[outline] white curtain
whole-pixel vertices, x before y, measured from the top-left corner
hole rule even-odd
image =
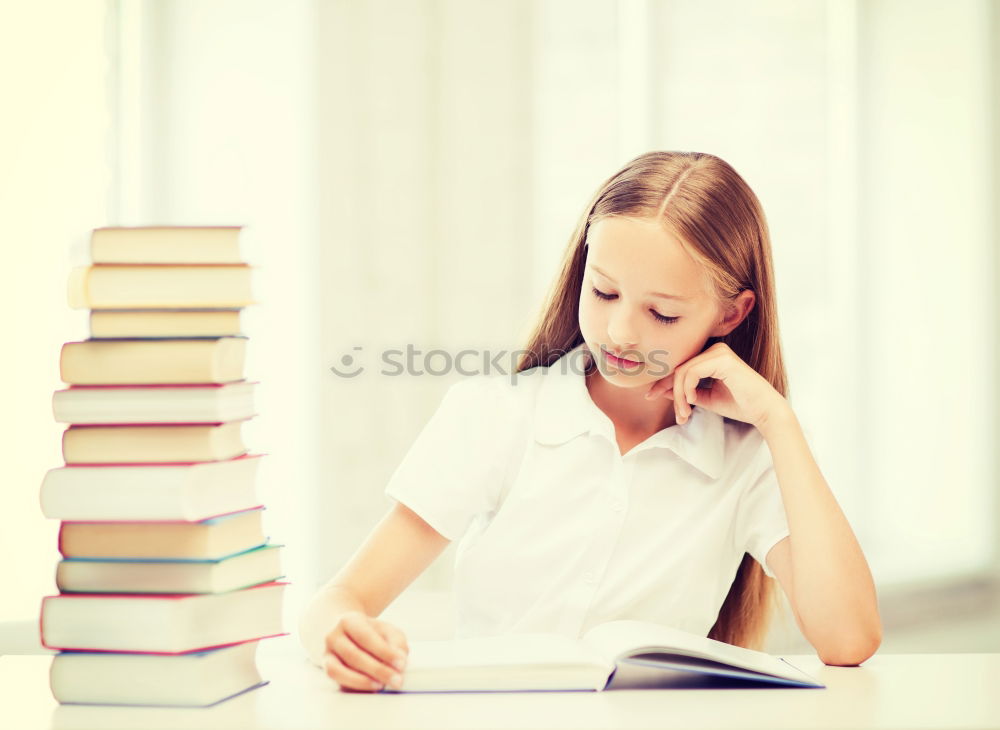
[[[244,223],[248,253],[259,265],[259,305],[250,312],[251,376],[262,381],[261,414],[251,434],[271,464],[263,488],[274,541],[287,542],[293,607],[344,563],[388,506],[381,489],[456,374],[387,376],[379,373],[385,349],[515,349],[522,344],[579,214],[596,185],[633,155],[652,148],[709,151],[733,163],[763,201],[773,238],[780,316],[793,405],[812,435],[818,461],[864,547],[881,588],[996,570],[995,427],[995,110],[995,6],[986,0],[904,2],[900,0],[701,0],[321,1],[176,0],[116,3],[114,154],[116,187],[107,206],[111,223]],[[453,553],[448,549],[414,587],[447,589]],[[338,378],[328,368],[346,363],[366,368],[357,378]],[[72,126],[39,112],[60,136]]]

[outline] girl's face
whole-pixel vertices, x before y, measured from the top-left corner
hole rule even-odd
[[[655,220],[611,216],[591,225],[588,234],[588,250],[579,304],[579,323],[584,340],[605,379],[622,387],[639,387],[668,376],[679,365],[701,352],[709,336],[723,336],[737,325],[725,326],[720,306],[709,292],[709,283],[702,268],[687,254],[673,235]],[[619,353],[630,362],[618,362],[608,358],[607,351]]]

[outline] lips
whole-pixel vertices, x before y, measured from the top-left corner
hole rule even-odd
[[[622,358],[612,353],[604,348],[602,349],[608,360],[614,364],[625,367],[635,367],[642,364],[641,362]]]

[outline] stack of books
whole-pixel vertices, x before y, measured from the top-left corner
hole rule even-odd
[[[265,537],[255,479],[262,454],[247,452],[240,425],[254,415],[253,386],[243,375],[247,338],[241,331],[240,311],[251,303],[251,267],[240,258],[239,227],[118,227],[93,230],[90,243],[90,265],[73,269],[69,283],[70,306],[90,309],[90,338],[62,345],[60,377],[69,387],[53,393],[54,420],[68,424],[61,441],[65,465],[46,472],[39,500],[45,517],[61,520],[55,595],[43,598],[40,619],[42,645],[55,650],[50,676],[53,695],[61,703],[185,706],[208,706],[265,684],[256,665],[256,648],[261,638],[283,635],[280,548]]]

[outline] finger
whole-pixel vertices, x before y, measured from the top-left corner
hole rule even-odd
[[[707,389],[700,389],[699,386],[702,380],[699,380],[692,385],[689,402],[692,406],[698,405],[705,406],[706,404],[706,397],[709,392]]]
[[[692,412],[692,404],[698,401],[697,386],[701,379],[712,376],[716,371],[716,363],[711,360],[701,360],[686,368],[680,385],[682,396],[680,405],[679,422],[683,422],[689,418]]]
[[[400,671],[404,670],[409,651],[409,647],[404,633],[401,629],[390,623],[382,621],[376,621],[374,625],[394,651],[394,658],[393,665]]]
[[[374,680],[370,677],[346,666],[334,653],[327,651],[324,655],[323,667],[326,674],[338,683],[342,689],[352,689],[360,691],[376,691],[382,689],[382,684]]]
[[[380,631],[376,628],[380,622],[363,617],[357,617],[357,620],[345,621],[344,630],[357,645],[385,664],[392,665],[399,657],[398,650],[392,647]]]
[[[673,405],[675,413],[675,422],[678,424],[683,424],[681,403],[683,399],[683,383],[686,371],[677,371],[673,389]]]
[[[363,674],[383,685],[387,685],[398,688],[401,679],[394,668],[384,663],[356,644],[352,638],[345,634],[339,634],[333,638],[331,649],[344,665],[355,671]]]
[[[696,404],[704,409],[713,410],[717,407],[716,402],[718,391],[713,390],[710,382],[709,387],[695,389],[697,399]]]
[[[682,424],[686,422],[690,416],[692,412],[691,402],[695,400],[693,393],[693,384],[697,383],[699,378],[697,371],[698,369],[698,363],[685,370],[679,385],[675,386],[675,392],[679,392],[675,399],[675,403],[677,407],[677,422]]]
[[[686,399],[689,405],[688,412],[688,417],[692,411],[691,407],[697,400],[697,388],[700,378],[691,378],[687,386]]]

